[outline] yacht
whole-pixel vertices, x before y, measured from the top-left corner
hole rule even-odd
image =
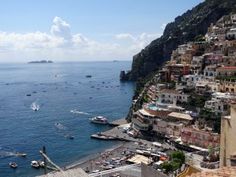
[[[98,124],[108,124],[108,122],[107,118],[106,118],[102,116],[97,116],[92,118],[89,120],[93,123]]]

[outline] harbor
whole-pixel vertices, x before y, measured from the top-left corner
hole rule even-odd
[[[0,111],[0,117],[1,121],[0,130],[3,134],[0,138],[0,166],[1,176],[14,177],[37,176],[45,173],[43,168],[36,169],[31,167],[31,161],[36,160],[42,160],[39,150],[44,146],[46,147],[48,156],[61,168],[85,158],[91,154],[95,154],[117,145],[119,141],[99,141],[90,138],[90,135],[108,130],[113,127],[106,125],[99,125],[91,124],[89,119],[95,116],[101,115],[108,118],[110,122],[120,118],[126,116],[130,105],[133,93],[133,84],[121,84],[118,76],[121,68],[129,67],[132,62],[120,62],[116,63],[110,62],[100,63],[99,61],[94,69],[94,63],[87,63],[79,62],[77,63],[55,63],[48,65],[10,64],[1,65],[1,81],[0,85],[1,89],[0,97],[2,98],[2,105]],[[9,166],[9,162],[15,162],[18,166],[14,169]],[[27,154],[26,158],[20,157],[16,152]],[[84,76],[90,73],[93,77],[88,79]],[[10,72],[5,68],[13,68]],[[30,93],[32,96],[25,96]],[[116,100],[115,104],[112,100]],[[87,72],[81,72],[82,70]]]

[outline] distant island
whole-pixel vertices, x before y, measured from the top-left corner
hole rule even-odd
[[[53,63],[53,61],[49,60],[41,60],[39,61],[31,61],[27,63],[30,64],[36,64],[34,63],[38,64],[39,62],[39,64],[43,63],[41,64],[48,63]]]

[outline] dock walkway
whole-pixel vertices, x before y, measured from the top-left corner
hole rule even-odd
[[[110,123],[109,124],[109,125],[114,126],[118,126],[123,125],[128,123],[126,119],[125,118],[121,118],[121,119],[116,120]]]

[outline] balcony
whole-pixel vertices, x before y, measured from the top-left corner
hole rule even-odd
[[[145,123],[140,121],[137,119],[133,118],[132,121],[133,125],[134,123],[135,128],[139,129],[137,130],[141,130],[145,131],[149,130],[150,124],[149,123]]]

